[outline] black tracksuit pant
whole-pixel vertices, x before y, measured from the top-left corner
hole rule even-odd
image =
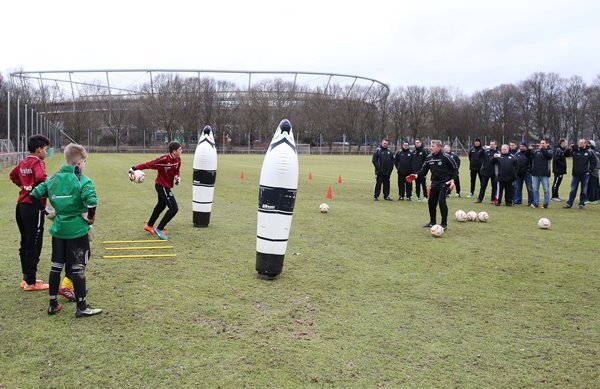
[[[398,191],[399,197],[406,198],[410,198],[412,195],[412,183],[408,183],[405,178],[409,175],[398,174]]]
[[[31,204],[18,203],[16,207],[16,220],[21,236],[19,251],[23,277],[27,284],[31,285],[36,283],[36,278],[37,268],[39,261],[43,243],[44,219],[43,213]]]
[[[377,174],[376,177],[376,181],[374,191],[374,198],[378,198],[381,192],[381,188],[383,185],[383,196],[384,198],[388,198],[390,193],[390,176],[392,175],[387,175]]]
[[[436,213],[436,209],[439,203],[439,205],[441,216],[441,225],[447,225],[448,208],[447,206],[446,199],[448,191],[446,185],[434,185],[432,184],[428,200],[428,205],[430,217],[430,224],[437,224]]]
[[[163,210],[168,206],[168,210],[163,217],[159,224],[156,228],[162,231],[170,221],[178,212],[178,206],[175,198],[173,194],[172,189],[168,188],[155,184],[155,188],[157,192],[158,196],[158,200],[156,205],[148,222],[148,226],[153,226]]]

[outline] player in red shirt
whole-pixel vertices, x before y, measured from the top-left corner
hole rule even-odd
[[[129,170],[129,174],[130,180],[133,180],[133,172],[136,170],[153,169],[159,171],[154,185],[158,195],[158,201],[144,229],[150,233],[154,234],[162,240],[168,240],[165,230],[165,228],[169,221],[178,213],[178,206],[172,190],[174,185],[179,185],[180,181],[180,173],[181,161],[180,156],[182,152],[182,148],[179,142],[170,142],[168,146],[169,153],[159,157],[155,160],[133,166]],[[156,228],[154,226],[162,211],[168,207],[169,208]]]
[[[36,278],[37,268],[39,261],[43,242],[44,220],[44,213],[34,206],[30,197],[31,191],[39,184],[45,181],[47,177],[44,160],[47,155],[47,150],[50,144],[49,139],[43,135],[35,134],[28,139],[28,149],[31,154],[21,161],[9,174],[11,181],[20,188],[16,209],[16,220],[21,236],[19,252],[23,276],[21,287],[27,291],[47,290],[49,285]],[[45,205],[45,198],[42,203]]]

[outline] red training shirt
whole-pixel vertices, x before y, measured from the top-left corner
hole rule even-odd
[[[152,169],[157,170],[158,174],[154,183],[166,188],[172,188],[174,184],[174,178],[180,174],[181,159],[179,157],[175,158],[170,153],[159,157],[154,160],[134,166],[136,170]]]
[[[10,173],[10,180],[16,185],[21,188],[17,202],[27,204],[32,204],[30,197],[31,190],[41,183],[45,181],[47,177],[44,161],[36,156],[34,155],[29,155],[18,164]],[[42,203],[46,206],[46,198],[42,199]],[[24,187],[30,187],[27,189]]]

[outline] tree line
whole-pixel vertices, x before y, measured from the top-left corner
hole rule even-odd
[[[564,78],[555,73],[537,72],[520,82],[477,91],[469,95],[450,87],[401,86],[389,91],[381,86],[330,85],[317,87],[300,86],[277,78],[260,82],[243,91],[234,83],[207,77],[186,77],[173,73],[156,74],[151,81],[139,86],[137,93],[119,93],[91,83],[79,87],[76,99],[57,85],[40,85],[23,81],[8,82],[8,78],[0,75],[0,139],[7,136],[7,96],[10,91],[11,139],[16,137],[17,99],[40,112],[50,121],[58,123],[76,142],[116,146],[150,144],[178,139],[185,144],[195,143],[197,132],[209,123],[216,132],[217,141],[252,147],[256,144],[270,141],[273,132],[281,118],[290,118],[299,142],[326,146],[342,140],[349,142],[351,148],[371,147],[385,136],[393,143],[417,138],[458,139],[465,144],[474,136],[488,139],[537,141],[542,138],[575,140],[581,136],[600,137],[600,74],[589,85],[579,76]]]

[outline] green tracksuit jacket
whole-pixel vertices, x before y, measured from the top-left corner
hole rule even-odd
[[[64,239],[73,239],[86,235],[91,228],[81,215],[82,213],[87,212],[87,208],[97,206],[97,197],[94,185],[88,177],[82,174],[76,175],[74,170],[74,166],[62,165],[59,172],[51,176],[44,182],[35,187],[30,196],[40,199],[47,197],[50,203],[55,210],[56,216],[49,231],[52,237]]]

